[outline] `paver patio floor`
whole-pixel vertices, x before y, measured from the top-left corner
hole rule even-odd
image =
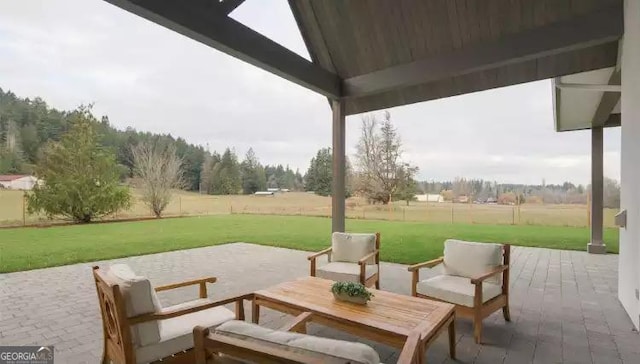
[[[632,328],[632,324],[617,299],[617,255],[589,255],[583,252],[515,247],[512,252],[511,287],[511,324],[503,321],[501,311],[484,320],[483,346],[473,343],[471,321],[457,319],[457,342],[458,362],[467,363],[640,363],[640,337]],[[57,363],[99,363],[102,350],[102,335],[99,309],[91,274],[91,266],[122,262],[129,264],[138,274],[148,276],[155,286],[204,276],[217,276],[219,281],[210,287],[210,297],[219,298],[252,291],[308,274],[307,252],[241,243],[118,259],[111,261],[81,264],[0,275],[0,345],[55,345]],[[404,265],[383,263],[381,267],[382,289],[404,294],[410,293],[410,276]],[[197,297],[197,287],[190,287],[159,294],[163,304],[173,304]],[[448,362],[446,336],[435,342],[426,354],[429,363]],[[353,336],[317,325],[311,325],[309,333],[328,337],[359,340]],[[284,315],[264,309],[261,318],[261,325],[276,327],[287,319]],[[384,362],[394,363],[399,352],[389,347],[362,340],[375,347]]]

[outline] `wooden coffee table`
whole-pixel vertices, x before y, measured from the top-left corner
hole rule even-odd
[[[260,308],[262,306],[293,315],[298,315],[304,312],[312,312],[311,321],[401,349],[404,345],[410,332],[416,328],[423,330],[422,338],[424,350],[447,328],[448,329],[450,354],[455,359],[455,329],[454,324],[455,308],[452,304],[408,296],[372,289],[374,295],[367,305],[359,305],[335,300],[330,290],[333,281],[312,277],[307,277],[288,282],[255,292],[252,308],[252,318],[254,323],[258,323]]]

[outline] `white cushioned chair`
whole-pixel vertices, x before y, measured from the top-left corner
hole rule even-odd
[[[332,242],[331,247],[311,255],[307,258],[310,262],[310,275],[336,281],[345,281],[358,282],[368,287],[375,285],[375,289],[379,289],[380,272],[379,267],[380,234],[359,234],[335,232],[332,235]],[[318,267],[316,261],[319,257],[327,254],[328,264]]]
[[[196,327],[193,332],[195,346],[196,364],[273,363],[301,363],[352,364],[380,364],[379,354],[371,347],[362,343],[318,337],[306,334],[306,323],[311,319],[312,313],[303,313],[279,330],[270,329],[242,321],[229,321],[212,330],[204,327]],[[420,331],[410,334],[406,344],[401,353],[398,363],[409,364],[418,362],[420,356],[418,351],[420,347]]]
[[[476,343],[480,343],[482,330],[482,320],[497,310],[502,308],[505,320],[510,322],[509,305],[509,279],[510,245],[471,242],[449,239],[444,243],[444,256],[434,260],[410,266],[408,270],[412,273],[412,295],[456,304],[456,315],[473,318],[474,327],[474,336]],[[438,265],[442,265],[442,274],[420,281],[419,271],[423,268],[432,268]]]
[[[103,322],[104,346],[102,363],[127,364],[154,363],[163,359],[163,363],[194,363],[193,344],[193,328],[198,325],[209,327],[215,327],[232,319],[244,319],[243,299],[251,299],[251,294],[218,301],[208,300],[206,284],[216,282],[215,277],[205,278],[153,288],[147,278],[137,275],[125,264],[114,264],[106,273],[94,266],[93,271]],[[162,307],[155,292],[162,291],[191,285],[199,285],[199,299],[167,307]],[[236,302],[236,313],[222,306],[232,302]]]

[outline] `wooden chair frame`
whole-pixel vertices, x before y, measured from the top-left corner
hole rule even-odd
[[[227,336],[211,332],[208,328],[197,326],[194,330],[195,364],[215,364],[218,357],[222,354],[257,363],[274,364],[322,364],[326,363],[331,364],[335,362],[327,358],[311,357],[297,352]],[[421,363],[423,358],[423,347],[422,327],[411,332],[401,352],[397,364],[414,364]],[[296,317],[290,322],[284,325],[280,330],[293,332],[306,333],[306,325],[312,318],[312,313],[304,312]],[[343,360],[336,360],[335,363],[343,363]]]
[[[511,321],[509,309],[509,278],[510,256],[510,244],[503,244],[503,264],[484,274],[470,279],[471,284],[475,284],[474,299],[474,307],[469,307],[456,304],[456,315],[473,319],[474,331],[474,338],[476,343],[481,343],[482,327],[482,320],[490,315],[499,309],[502,309],[504,318],[507,322]],[[419,270],[423,268],[431,268],[444,262],[444,256],[433,260],[409,266],[408,269],[412,274],[412,296],[425,298],[438,301],[443,301],[436,298],[424,295],[417,292],[417,285],[419,282]],[[482,285],[485,280],[502,273],[502,290],[501,294],[484,303],[482,296]]]
[[[131,325],[152,321],[168,319],[235,302],[236,319],[244,320],[244,300],[253,300],[253,293],[215,301],[182,309],[176,309],[159,313],[150,313],[127,318],[125,300],[118,285],[109,283],[98,266],[93,266],[93,272],[101,313],[103,325],[104,348],[102,362],[104,364],[136,364],[135,352],[131,337]],[[199,285],[199,298],[207,298],[207,289],[206,284],[216,282],[215,276],[161,286],[155,288],[156,292],[194,285]],[[195,360],[194,351],[190,349],[173,355],[156,362],[166,364],[192,364]]]
[[[379,256],[380,248],[380,233],[376,233],[375,250],[365,256],[358,261],[360,268],[359,282],[368,287],[375,285],[376,290],[380,288],[380,260]],[[310,262],[310,275],[314,277],[316,276],[316,259],[323,255],[327,255],[330,261],[332,250],[331,247],[315,253],[307,257]],[[366,276],[366,270],[367,262],[373,257],[377,268],[377,272],[367,279]]]

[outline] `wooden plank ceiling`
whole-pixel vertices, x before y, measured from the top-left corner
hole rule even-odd
[[[104,0],[124,9],[291,81],[333,99],[344,99],[347,115],[494,88],[615,66],[617,59],[618,41],[623,33],[623,0],[288,0],[313,62],[289,50],[228,16],[231,11],[242,4],[244,0]]]
[[[345,81],[347,86],[350,79],[418,61],[444,57],[450,54],[473,55],[477,53],[461,53],[468,49],[482,49],[484,45],[493,45],[537,29],[551,29],[549,25],[565,23],[574,19],[597,16],[601,11],[614,8],[613,17],[621,10],[621,0],[368,0],[288,0],[313,61]],[[617,38],[602,38],[597,42],[583,42],[580,47],[566,47],[554,52],[543,52],[506,64],[492,63],[496,67],[471,68],[440,79],[437,75],[425,77],[429,82],[402,86],[347,98],[346,114],[353,114],[520,83],[613,66],[617,60]]]

